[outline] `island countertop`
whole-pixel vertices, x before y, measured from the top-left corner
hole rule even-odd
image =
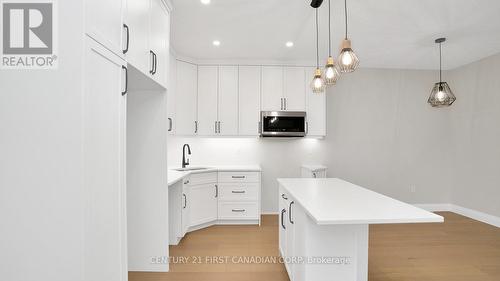
[[[281,178],[277,181],[289,194],[299,204],[303,207],[306,212],[318,225],[351,224],[383,224],[406,223],[443,222],[443,217],[411,205],[386,196],[337,178]]]

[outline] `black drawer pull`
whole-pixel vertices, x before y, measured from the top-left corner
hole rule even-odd
[[[246,192],[244,191],[237,191],[233,190],[232,193],[238,194],[242,194]]]
[[[232,176],[233,179],[243,179],[246,177],[244,176]]]
[[[232,209],[232,212],[245,212],[245,209]]]

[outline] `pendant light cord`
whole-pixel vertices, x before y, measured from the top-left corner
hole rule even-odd
[[[329,57],[331,57],[331,0],[328,0],[328,10],[329,8],[328,15],[328,24],[329,40]]]
[[[345,38],[347,41],[348,37],[348,19],[347,4],[347,0],[344,0],[345,8]]]
[[[442,83],[442,43],[439,43],[439,47],[440,59],[440,83]]]
[[[319,35],[318,18],[318,8],[316,8],[316,54],[317,68],[319,68]]]

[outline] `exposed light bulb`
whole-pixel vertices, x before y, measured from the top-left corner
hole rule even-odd
[[[201,0],[201,3],[205,5],[206,5],[210,4],[211,0]]]
[[[441,102],[442,102],[446,99],[446,95],[443,91],[439,91],[436,95],[436,99]]]
[[[220,47],[221,42],[217,40],[215,40],[211,43],[213,43],[213,45],[218,47],[219,45]]]
[[[311,84],[311,87],[313,91],[313,93],[321,93],[325,91],[326,84],[322,77],[321,72],[321,71],[318,67],[315,71],[315,74]]]
[[[290,41],[286,42],[285,46],[286,44],[286,47],[290,48],[294,46],[294,43]]]
[[[342,73],[347,73],[352,72],[356,70],[359,64],[359,60],[357,56],[351,47],[351,42],[349,39],[345,39],[342,44],[342,50],[339,56],[339,68]]]
[[[327,86],[334,85],[335,85],[338,80],[340,77],[340,73],[336,66],[332,57],[330,57],[332,56],[328,57],[326,66],[325,67],[325,82]]]

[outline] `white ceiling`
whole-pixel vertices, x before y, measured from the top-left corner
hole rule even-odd
[[[349,14],[349,36],[352,40],[354,49],[361,61],[361,67],[379,68],[432,69],[438,68],[438,49],[434,42],[435,38],[443,36],[449,38],[443,47],[443,63],[445,69],[452,69],[494,54],[500,52],[500,0],[348,0]],[[180,55],[203,60],[221,60],[300,61],[315,62],[315,51],[314,9],[309,6],[311,0],[212,0],[210,5],[202,5],[199,0],[173,0],[172,44],[176,52]],[[343,0],[332,0],[333,52],[337,53],[344,29]],[[327,26],[328,0],[325,0],[320,10],[320,64],[324,64],[327,54]],[[294,41],[294,48],[285,48],[285,41]],[[221,46],[215,48],[212,44],[212,40],[221,40]]]

